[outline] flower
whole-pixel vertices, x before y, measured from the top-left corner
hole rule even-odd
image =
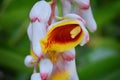
[[[66,19],[59,22],[55,22],[57,23],[51,25],[48,29],[49,29],[47,33],[45,38],[41,39],[40,42],[43,53],[46,53],[48,51],[53,51],[62,52],[66,50],[69,50],[73,48],[79,44],[79,42],[82,46],[83,45],[85,44],[83,43],[80,42],[84,42],[83,41],[85,37],[85,41],[84,41],[85,43],[88,42],[89,38],[89,36],[87,30],[86,30],[82,21],[75,19]]]
[[[43,0],[42,1],[38,1],[32,8],[30,12],[30,16],[31,22],[35,22],[37,20],[40,22],[47,22],[48,21],[51,14],[51,8],[50,4]]]
[[[50,76],[52,73],[53,67],[53,63],[49,60],[51,59],[44,58],[46,59],[42,59],[40,62],[40,67],[39,67],[40,69],[40,73],[42,80],[46,80],[49,76],[50,78]]]
[[[41,62],[41,66],[43,68],[39,68],[43,70],[40,71],[43,71],[45,70],[45,73],[46,71],[48,72],[47,75],[50,72],[46,70],[47,68],[44,69],[42,66],[43,66],[42,62],[43,64],[44,60],[41,60],[41,59],[43,55],[42,50],[41,52],[41,47],[39,43],[39,40],[45,36],[47,29],[49,19],[51,15],[51,8],[50,4],[43,0],[44,1],[39,1],[33,5],[32,9],[31,9],[29,17],[30,17],[30,23],[27,30],[28,36],[30,40],[31,44],[31,46],[30,55],[26,57],[24,62],[27,67],[31,67],[34,66],[34,73],[31,77],[31,80],[42,80],[42,78],[44,78],[42,74],[43,73],[36,73],[37,71],[37,69]],[[50,62],[46,61],[47,62],[46,65],[49,66]],[[49,69],[51,69],[50,67]]]
[[[60,80],[58,79],[63,80],[70,80],[74,79],[75,80],[79,80],[78,77],[76,69],[75,61],[75,57],[74,59],[70,61],[63,58],[64,57],[62,56],[67,57],[69,53],[69,56],[73,54],[75,54],[75,49],[71,49],[73,50],[65,51],[62,53],[58,53],[58,55],[59,55],[55,64],[54,65],[53,71],[51,77],[50,75],[50,80],[58,80],[56,79]],[[67,53],[67,55],[63,55],[66,54]],[[59,79],[57,78],[60,77]]]
[[[79,7],[76,7],[76,8],[75,12],[79,15],[85,20],[87,24],[87,28],[92,32],[95,32],[97,28],[97,25],[93,16],[92,11],[90,6],[89,8],[85,10],[83,9],[79,9]]]
[[[34,66],[34,72],[31,77],[31,80],[73,80],[71,79],[79,80],[78,77],[76,69],[75,60],[75,48],[79,43],[81,47],[82,46],[86,44],[89,40],[89,34],[86,28],[86,26],[92,32],[94,32],[96,29],[96,23],[93,17],[91,9],[89,0],[61,0],[63,9],[63,17],[58,17],[58,10],[56,4],[56,0],[52,0],[52,2],[50,3],[48,3],[44,0],[40,1],[38,1],[32,8],[29,15],[30,19],[30,23],[27,30],[28,36],[30,40],[31,44],[30,55],[29,55],[26,57],[24,62],[27,67],[30,67]],[[76,5],[73,11],[72,9],[72,5],[73,3],[77,3],[77,7]],[[38,66],[40,71],[41,72],[37,72]],[[57,14],[57,18],[56,16]]]
[[[51,13],[51,6],[45,1],[38,1],[32,8],[30,12],[30,18],[31,22],[30,23],[27,31],[28,33],[29,38],[31,42],[31,48],[32,54],[33,52],[36,56],[41,57],[43,55],[41,49],[39,42],[40,39],[44,37],[46,33],[46,29],[48,24],[47,23],[50,17]]]
[[[26,56],[26,57],[24,61],[24,64],[28,67],[33,67],[34,65],[33,60],[34,62],[34,57],[30,55]]]

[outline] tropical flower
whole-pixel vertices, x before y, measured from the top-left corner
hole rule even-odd
[[[45,38],[41,39],[40,42],[43,54],[44,53],[51,51],[63,52],[63,51],[72,49],[73,48],[79,44],[80,43],[81,45],[85,45],[84,44],[89,41],[89,36],[87,30],[86,30],[84,25],[82,21],[80,20],[70,18],[70,17],[71,16],[66,16],[64,17],[69,17],[68,19],[63,20],[59,22],[57,22],[51,25],[48,29],[48,31]],[[77,18],[79,19],[79,15]],[[86,40],[84,41],[84,37]],[[84,43],[82,42],[86,42]]]
[[[34,72],[31,77],[31,80],[59,80],[59,76],[60,78],[60,80],[79,80],[76,69],[75,58],[75,47],[78,45],[82,46],[88,42],[89,40],[89,36],[86,26],[90,29],[91,32],[95,31],[96,29],[95,21],[92,15],[90,4],[89,0],[61,0],[63,7],[63,17],[58,17],[58,10],[56,4],[56,0],[52,0],[52,2],[48,3],[44,0],[40,1],[38,1],[32,8],[30,12],[30,23],[27,30],[28,36],[30,40],[31,44],[30,55],[26,56],[25,60],[24,62],[27,67],[34,67]],[[75,10],[72,10],[72,5],[73,3],[77,3]],[[40,72],[37,72],[37,68],[39,68]],[[57,19],[59,20],[55,20],[55,18]],[[75,12],[76,14],[72,13]]]

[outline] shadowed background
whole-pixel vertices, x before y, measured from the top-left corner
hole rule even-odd
[[[80,80],[120,80],[120,21],[120,0],[91,0],[91,4],[94,16],[97,23],[98,27],[97,31],[94,33],[90,33],[90,42],[84,46],[82,47],[77,46],[76,49],[77,52],[76,59],[77,70],[80,78]],[[26,31],[27,28],[29,23],[29,12],[34,3],[39,0],[0,0],[0,80],[29,80],[31,74],[33,69],[25,67],[24,62],[24,60],[25,56],[29,54],[29,50],[30,44]],[[58,1],[58,6],[61,12],[61,7],[59,7],[60,5],[59,0]]]

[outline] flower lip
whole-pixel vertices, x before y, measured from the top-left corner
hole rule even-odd
[[[49,30],[45,38],[41,39],[41,41],[40,41],[43,53],[46,53],[46,51],[56,51],[61,52],[67,50],[69,50],[73,48],[79,44],[82,40],[83,39],[84,33],[81,26],[79,24],[77,20],[70,19],[66,20],[63,20],[63,22],[58,23],[54,25],[53,23],[52,28],[50,25],[51,29],[50,27]]]
[[[74,41],[79,38],[80,35],[82,31],[79,31],[81,32],[77,33],[77,35],[75,35],[73,39],[72,35],[72,31],[76,28],[82,30],[79,28],[81,27],[77,27],[80,25],[76,24],[70,24],[68,25],[60,26],[56,28],[52,31],[50,35],[47,36],[49,36],[48,40],[53,41],[54,43],[54,41],[58,43],[63,44]]]

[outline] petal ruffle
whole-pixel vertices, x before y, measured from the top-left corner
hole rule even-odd
[[[89,35],[87,30],[84,25],[81,21],[79,21],[79,25],[81,25],[81,27],[84,33],[84,36],[81,42],[80,43],[81,46],[85,45],[89,40]]]

